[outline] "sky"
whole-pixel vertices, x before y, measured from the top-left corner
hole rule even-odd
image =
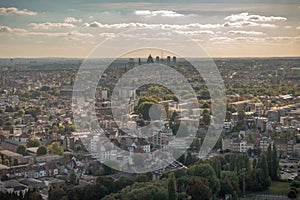
[[[300,1],[284,0],[260,1],[256,0],[246,1],[229,0],[195,1],[181,1],[177,0],[161,1],[157,0],[147,1],[136,1],[74,0],[54,1],[42,0],[0,0],[0,57],[62,57],[85,58],[104,41],[119,38],[127,39],[134,38],[141,42],[154,40],[162,42],[172,42],[172,34],[183,35],[199,45],[210,57],[271,57],[300,56]],[[99,57],[105,57],[114,56],[113,52],[118,46],[107,47],[106,56],[100,54]],[[145,30],[146,34],[132,34],[137,28]],[[129,45],[121,40],[116,45]],[[183,48],[189,49],[188,45],[182,44]],[[162,31],[169,34],[158,34]],[[147,34],[147,30],[151,30],[151,34]]]

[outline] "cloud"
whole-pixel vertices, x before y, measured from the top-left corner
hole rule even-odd
[[[75,25],[68,23],[58,23],[46,22],[44,23],[39,23],[41,24],[34,23],[30,23],[29,26],[34,29],[42,29],[46,30],[54,28],[74,28],[75,26]]]
[[[253,37],[249,36],[233,37],[234,38],[226,37],[221,37],[217,36],[210,39],[209,39],[213,44],[224,45],[232,45],[251,44],[257,44],[261,46],[261,45],[272,44],[289,44],[300,41],[300,36],[289,37],[285,36],[269,37]]]
[[[96,37],[92,34],[90,33],[82,33],[77,31],[65,32],[34,32],[28,31],[24,29],[13,28],[6,26],[0,26],[0,34],[4,33],[9,34],[13,34],[21,36],[43,37],[58,37],[63,38],[67,40],[80,40],[84,38],[92,38]],[[99,35],[103,37],[105,35]]]
[[[172,11],[168,10],[158,10],[154,11],[148,10],[136,10],[135,13],[136,15],[152,17],[156,16],[169,17],[181,17],[185,15]]]
[[[14,28],[6,26],[0,26],[0,35],[3,34],[9,34],[16,35],[22,37],[31,37],[36,39],[37,37],[48,38],[61,38],[67,40],[77,40],[77,41],[85,39],[92,39],[96,37],[97,36],[90,33],[85,33],[77,31],[63,32],[45,32],[33,31],[29,31],[24,29]],[[113,33],[101,33],[103,34],[99,34],[99,36],[104,37],[113,36]]]
[[[278,26],[274,24],[260,23],[253,22],[249,21],[240,21],[236,22],[226,22],[222,25],[225,27],[237,27],[237,28],[249,26],[255,27],[270,28],[274,28],[278,27]]]
[[[280,45],[283,41],[286,42],[299,42],[300,40],[300,35],[298,36],[294,36],[290,37],[286,36],[268,37],[265,38],[265,41],[273,43],[280,43]]]
[[[24,29],[13,28],[6,26],[0,26],[0,33],[24,33],[28,31]]]
[[[100,28],[105,28],[109,29],[113,28],[117,29],[124,28],[156,28],[167,29],[180,30],[184,30],[193,29],[193,31],[196,29],[216,29],[224,27],[242,28],[243,27],[255,27],[270,28],[274,28],[278,27],[278,26],[274,24],[264,23],[260,23],[248,21],[228,22],[223,23],[225,24],[202,24],[198,23],[184,24],[159,24],[137,23],[131,23],[109,24],[103,24],[99,22],[95,21],[93,22],[89,23],[84,23],[82,27]]]
[[[234,22],[239,21],[244,21],[261,22],[265,22],[282,21],[287,21],[287,18],[283,17],[271,16],[251,15],[250,15],[247,13],[242,13],[238,14],[234,14],[226,17],[223,19]]]
[[[81,19],[77,19],[73,17],[66,17],[64,20],[65,23],[79,23],[83,20]]]
[[[210,39],[209,40],[214,44],[219,44],[230,43],[234,40],[233,39],[228,37],[216,36],[218,37],[214,37]]]
[[[37,15],[37,13],[32,11],[26,10],[28,9],[20,10],[14,7],[5,8],[3,7],[1,8],[0,9],[0,15],[11,15],[15,14],[22,15],[28,15],[32,16]]]
[[[199,31],[174,31],[177,33],[186,35],[191,36],[195,36],[204,34],[213,35],[214,35],[214,32],[210,30],[201,30]]]
[[[300,26],[296,27],[297,31],[298,30],[300,29]]]
[[[292,26],[284,26],[284,28],[288,29],[292,28]]]
[[[68,35],[70,36],[85,37],[94,37],[92,34],[88,33],[83,33],[76,31],[71,31],[73,32],[69,32]]]
[[[100,33],[99,36],[104,37],[109,37],[110,38],[115,37],[115,33]]]
[[[115,29],[124,28],[154,28],[171,29],[175,30],[190,29],[194,28],[205,29],[211,29],[223,27],[222,26],[221,24],[203,24],[195,23],[183,25],[171,24],[156,24],[136,23],[131,23],[111,24],[103,24],[99,22],[95,21],[91,23],[85,23],[84,22],[83,27],[102,28],[117,28]]]
[[[266,34],[262,32],[250,31],[233,30],[229,31],[226,33],[233,35],[266,35]]]

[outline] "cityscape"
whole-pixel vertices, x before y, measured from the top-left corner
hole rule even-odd
[[[245,199],[298,199],[300,190],[300,81],[299,4],[291,1],[241,3],[231,0],[227,4],[217,0],[215,4],[205,1],[189,2],[185,5],[178,1],[172,3],[160,2],[86,1],[65,1],[59,6],[42,1],[36,4],[31,0],[26,4],[18,1],[0,2],[0,199],[18,200],[61,199],[67,200],[96,199],[113,200],[142,199],[180,200]]]

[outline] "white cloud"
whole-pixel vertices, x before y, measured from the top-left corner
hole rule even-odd
[[[35,23],[31,23],[28,25],[34,29],[44,29],[46,30],[54,28],[74,28],[75,26],[75,25],[68,23],[60,23],[44,22],[46,23],[41,23],[39,24]]]
[[[99,36],[103,37],[107,37],[112,38],[110,37],[115,37],[115,33],[100,33]]]
[[[211,29],[220,28],[224,25],[220,24],[206,24],[192,23],[193,24],[183,25],[183,26],[183,27],[188,28],[194,28],[207,29]],[[176,25],[178,26],[182,26],[182,25]]]
[[[124,28],[159,28],[164,29],[183,30],[187,30],[191,29],[193,31],[196,29],[205,29],[203,30],[212,29],[216,29],[224,27],[242,28],[243,27],[255,27],[270,28],[274,28],[278,27],[278,26],[274,24],[264,23],[260,23],[248,21],[228,22],[223,23],[225,24],[202,24],[198,23],[184,24],[159,24],[137,23],[131,23],[109,24],[103,24],[99,22],[95,21],[93,22],[89,23],[84,23],[82,27],[102,28],[113,29],[113,28],[117,29]]]
[[[85,23],[84,22],[83,27],[103,28],[147,28],[154,28],[171,29],[175,30],[188,29],[196,28],[203,29],[210,29],[219,28],[223,26],[220,24],[203,24],[195,23],[183,25],[169,24],[156,24],[136,23],[131,23],[111,24],[103,24],[99,22],[95,21],[91,23]]]
[[[77,19],[73,17],[66,17],[64,20],[65,23],[78,23],[82,21],[82,19]]]
[[[284,26],[284,28],[288,29],[292,28],[292,26]]]
[[[174,31],[177,33],[186,35],[191,36],[195,36],[204,34],[213,35],[214,35],[214,32],[210,30],[201,30],[199,31]]]
[[[232,31],[228,31],[227,33],[233,35],[265,35],[265,33],[261,32],[252,31],[248,31],[234,30],[230,30]]]
[[[218,37],[214,37],[210,39],[209,40],[214,44],[221,44],[228,43],[233,41],[234,40],[228,37],[216,36]]]
[[[278,27],[277,25],[273,24],[261,23],[263,24],[249,21],[239,21],[237,22],[226,22],[222,25],[225,27],[239,27],[237,28],[249,26],[255,27],[270,28],[274,28]]]
[[[273,16],[268,16],[254,15],[250,15],[247,13],[241,13],[239,14],[235,14],[228,16],[224,18],[226,20],[235,22],[238,21],[244,21],[261,22],[265,22],[282,21],[287,21],[287,18],[283,17]]]
[[[269,37],[265,38],[265,41],[273,43],[280,43],[280,45],[283,41],[286,42],[299,42],[300,40],[300,35],[298,36],[291,37],[285,36]]]
[[[11,15],[15,14],[22,15],[29,15],[33,16],[38,14],[37,13],[32,11],[26,10],[28,9],[20,10],[14,7],[5,8],[3,7],[1,8],[0,9],[0,15]]]
[[[0,33],[24,33],[28,31],[24,29],[13,28],[6,26],[0,26]]]
[[[153,17],[154,16],[171,17],[180,17],[185,15],[172,11],[168,10],[157,10],[153,11],[149,10],[136,10],[135,13],[137,15]]]
[[[93,39],[97,37],[95,36],[106,37],[113,37],[116,35],[113,33],[101,33],[97,35],[95,35],[91,33],[85,33],[77,31],[63,32],[46,32],[32,31],[28,31],[24,29],[12,28],[13,27],[4,26],[0,26],[0,35],[3,34],[11,34],[20,36],[24,37],[41,38],[61,38],[67,40],[75,40],[77,41],[85,39]],[[88,41],[90,40],[86,40],[84,41]]]
[[[28,32],[23,34],[26,36],[43,37],[59,37],[64,38],[70,40],[68,39],[75,40],[79,40],[83,38],[93,38],[94,36],[92,34],[88,33],[82,33],[77,31],[74,31],[70,32]]]
[[[298,30],[300,29],[300,26],[296,27],[297,31]]]
[[[151,41],[169,41],[172,39],[168,38],[156,37],[143,37],[138,40]]]
[[[82,33],[77,31],[65,32],[34,32],[28,31],[24,29],[13,28],[5,26],[0,26],[0,33],[13,34],[23,36],[42,37],[58,37],[63,38],[69,40],[80,40],[84,38],[92,38],[96,37],[92,34],[90,33]]]
[[[69,32],[68,35],[69,36],[86,37],[95,37],[90,33],[83,33],[76,31],[71,31],[73,32]]]

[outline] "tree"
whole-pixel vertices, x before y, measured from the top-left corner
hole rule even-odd
[[[140,174],[135,177],[135,182],[147,182],[152,179],[148,179],[150,178],[145,174]]]
[[[164,96],[164,100],[173,100],[177,102],[178,102],[178,97],[177,99],[176,95],[172,94],[167,94]]]
[[[224,171],[222,171],[220,180],[221,184],[220,183],[221,187],[219,194],[219,196],[223,197],[227,194],[236,195],[241,193],[241,191],[239,183],[239,177],[238,177],[236,172]]]
[[[191,144],[190,147],[191,148],[195,151],[198,152],[200,151],[201,143],[201,142],[199,138],[195,138],[195,140],[194,138]]]
[[[288,197],[292,199],[296,199],[297,198],[297,194],[294,190],[290,190],[288,194]]]
[[[219,195],[223,197],[227,194],[233,194],[234,192],[233,186],[232,185],[228,177],[226,177],[222,179],[221,182],[221,188],[219,194]]]
[[[221,163],[219,159],[215,158],[214,157],[211,161],[210,159],[210,164],[213,168],[214,169],[217,176],[219,179],[221,176]]]
[[[209,105],[206,101],[202,106],[202,108],[209,108]]]
[[[67,199],[67,197],[66,192],[62,189],[64,188],[59,187],[58,188],[54,188],[49,191],[49,194],[48,199],[51,200],[66,199]]]
[[[40,140],[39,140],[35,138],[33,139],[29,139],[27,142],[27,146],[28,148],[33,147],[39,147],[41,144]]]
[[[261,103],[260,99],[256,97],[255,97],[250,101],[253,103]]]
[[[27,150],[26,146],[23,144],[19,144],[21,145],[18,145],[17,149],[17,153],[22,154],[24,156],[26,154]]]
[[[68,129],[69,129],[70,132],[74,132],[76,130],[76,126],[74,125],[70,125]]]
[[[52,127],[52,131],[55,133],[59,132],[58,131],[58,126],[54,124]]]
[[[238,115],[236,116],[238,116],[238,120],[241,121],[245,119],[246,118],[246,114],[245,111],[238,111]]]
[[[184,161],[184,165],[190,165],[195,163],[196,162],[196,158],[195,157],[190,154],[192,153],[188,153]]]
[[[271,182],[269,175],[268,169],[267,162],[265,155],[263,154],[261,157],[260,168],[262,171],[262,177],[263,179],[262,186],[265,190],[266,189],[270,186]]]
[[[16,115],[21,116],[23,116],[25,114],[25,110],[23,109],[19,109],[18,114]]]
[[[188,169],[188,174],[192,176],[198,176],[209,179],[208,180],[209,186],[214,194],[216,194],[219,192],[220,188],[220,184],[219,179],[218,179],[214,170],[211,166],[212,165],[206,164],[199,164],[193,166]]]
[[[149,112],[150,108],[154,105],[156,105],[155,103],[151,102],[142,102],[138,107],[139,112],[142,114],[143,118],[143,119],[148,120],[150,119]]]
[[[205,112],[206,110],[206,108],[203,112],[202,117],[202,119],[205,125],[209,125],[210,121],[210,116],[209,112]]]
[[[176,182],[175,177],[172,171],[169,175],[168,180],[169,178],[168,183],[168,200],[177,200],[178,198],[178,196],[176,186]]]
[[[114,182],[114,186],[117,192],[118,191],[119,191],[127,186],[132,185],[134,183],[133,180],[130,179],[123,176]]]
[[[38,156],[47,154],[47,148],[44,146],[40,146],[37,150],[37,154]]]
[[[188,180],[186,192],[192,197],[192,200],[208,200],[212,198],[212,192],[209,186],[207,179],[200,177],[194,177]]]
[[[296,180],[294,180],[291,184],[290,186],[293,187],[300,188],[300,181]]]
[[[255,158],[253,159],[252,168],[255,169],[257,168],[257,159]]]
[[[43,199],[39,192],[37,192],[34,188],[33,190],[29,190],[26,192],[25,193],[23,199],[26,200],[43,200]]]
[[[232,119],[232,113],[230,111],[226,111],[226,117],[225,117],[227,121],[228,119],[228,121]]]
[[[227,104],[227,111],[231,111],[229,112],[233,113],[237,112],[236,108],[232,105],[231,104]]]
[[[277,153],[277,149],[275,145],[276,144],[273,144],[272,159],[272,172],[273,180],[278,180],[279,178],[279,161]]]
[[[268,165],[269,175],[270,176],[272,180],[278,180],[279,178],[279,160],[277,154],[277,149],[275,145],[272,146],[271,143],[268,147],[267,152],[267,161]]]
[[[115,188],[114,183],[114,179],[112,177],[104,176],[100,176],[102,177],[98,177],[96,181],[98,184],[102,185],[107,188],[109,193],[112,193],[116,191]]]
[[[69,183],[74,184],[72,185],[78,184],[77,179],[77,177],[75,173],[71,173],[68,178],[69,179]]]
[[[54,142],[50,145],[48,146],[50,147],[48,147],[51,153],[57,155],[63,155],[63,151],[64,153],[63,147],[56,142]]]

